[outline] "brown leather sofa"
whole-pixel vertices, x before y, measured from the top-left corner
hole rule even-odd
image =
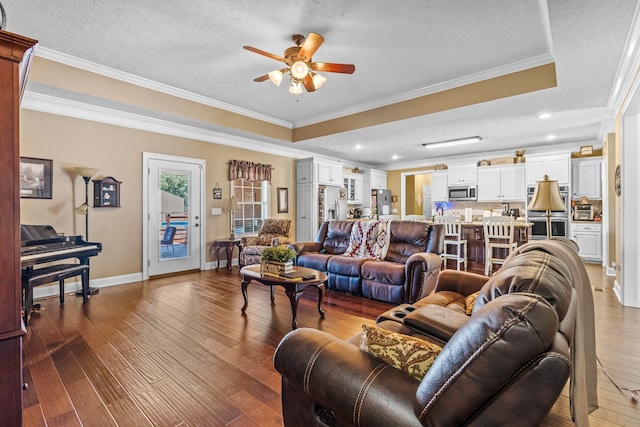
[[[296,265],[315,269],[327,273],[329,278],[327,288],[392,303],[411,303],[430,293],[434,286],[441,264],[439,254],[443,252],[444,230],[442,224],[430,224],[414,221],[391,221],[389,231],[389,246],[384,260],[342,256],[348,249],[352,231],[355,221],[337,221],[324,222],[319,230],[316,242],[296,242],[288,246],[296,252]]]
[[[282,374],[283,415],[286,426],[446,426],[469,425],[487,426],[508,425],[528,426],[539,425],[555,402],[570,376],[571,414],[577,425],[588,425],[587,413],[597,407],[592,300],[589,281],[574,243],[551,240],[527,243],[511,254],[501,269],[490,278],[463,272],[453,271],[441,274],[435,292],[413,305],[401,305],[381,316],[376,326],[444,345],[422,380],[418,380],[358,348],[359,336],[345,342],[321,331],[303,328],[289,333],[279,344],[274,357],[275,368]],[[459,295],[465,299],[473,288],[480,289],[469,315],[462,311]],[[448,329],[444,325],[449,319],[452,324]]]

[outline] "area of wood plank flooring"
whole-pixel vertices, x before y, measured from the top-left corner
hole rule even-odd
[[[268,288],[253,281],[249,288],[249,304],[245,315],[240,314],[243,303],[238,268],[231,272],[212,270],[104,288],[84,306],[81,299],[68,294],[62,307],[56,297],[38,301],[43,309],[33,315],[24,342],[24,377],[29,386],[24,393],[24,426],[244,426],[282,426],[279,374],[273,368],[272,357],[278,343],[291,329],[291,307],[282,289],[276,288],[276,303],[271,306]],[[604,275],[600,266],[588,265],[596,310],[597,354],[609,373],[622,387],[640,389],[640,310],[620,306],[612,290],[612,279]],[[319,317],[317,309],[317,290],[307,289],[299,303],[298,327],[318,328],[345,339],[359,333],[362,324],[373,325],[377,315],[388,309],[388,304],[328,291],[323,304],[326,312],[325,320]],[[590,416],[591,426],[640,425],[639,404],[619,392],[600,369],[598,383],[600,408]],[[543,426],[572,426],[566,387]]]

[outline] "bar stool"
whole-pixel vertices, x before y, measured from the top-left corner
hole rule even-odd
[[[436,223],[444,224],[445,231],[444,248],[442,256],[444,262],[445,268],[449,259],[456,261],[457,270],[460,271],[460,264],[464,262],[464,270],[467,271],[467,240],[462,238],[462,230],[461,217],[457,215],[449,215],[445,216],[435,216]],[[448,253],[448,246],[455,246],[455,253]]]
[[[493,269],[493,264],[503,264],[506,258],[517,246],[517,242],[514,242],[514,218],[510,216],[485,216],[483,220],[485,244],[485,275],[488,276]],[[503,259],[493,254],[494,249],[506,249],[507,253]]]

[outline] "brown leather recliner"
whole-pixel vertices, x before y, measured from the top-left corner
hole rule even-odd
[[[438,255],[443,252],[444,230],[442,224],[428,224],[424,222],[395,220],[390,222],[389,233],[389,246],[384,260],[342,256],[349,247],[352,230],[355,221],[328,221],[321,225],[316,242],[296,242],[288,246],[297,253],[296,264],[328,273],[329,279],[327,285],[329,289],[345,292],[392,303],[411,303],[430,293],[435,284],[441,263]]]
[[[576,321],[577,305],[581,298],[576,291],[582,284],[573,281],[588,281],[576,251],[568,245],[550,243],[551,249],[540,243],[530,243],[520,248],[518,253],[507,260],[498,274],[486,281],[469,316],[454,307],[439,306],[464,316],[464,320],[451,328],[450,336],[435,338],[420,325],[420,312],[430,304],[401,305],[396,309],[403,313],[402,318],[383,320],[379,325],[444,345],[441,352],[421,382],[354,346],[356,340],[343,341],[323,332],[311,329],[299,329],[285,336],[275,352],[274,365],[282,375],[283,414],[286,426],[365,426],[538,425],[552,407],[577,363],[584,370],[576,355],[596,351],[574,346],[575,334],[582,335]],[[465,287],[462,279],[455,285],[459,291]],[[417,321],[411,325],[410,317]]]

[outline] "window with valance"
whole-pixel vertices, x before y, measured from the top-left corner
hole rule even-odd
[[[270,209],[269,210],[271,174],[273,169],[271,165],[255,163],[246,161],[233,160],[229,162],[229,179],[231,182],[231,194],[236,198],[239,209],[235,211],[234,224],[234,231],[237,236],[256,234],[263,220],[269,217]]]

